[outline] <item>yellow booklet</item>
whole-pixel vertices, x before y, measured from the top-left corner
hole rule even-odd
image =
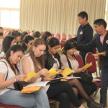
[[[38,74],[33,71],[31,71],[24,80],[26,82],[27,82],[34,77],[38,76]]]
[[[85,69],[85,70],[91,66],[92,66],[92,62],[90,63],[88,63],[84,66],[81,68]]]
[[[49,71],[50,74],[44,76],[46,77],[50,77],[59,73],[53,68],[52,67]]]
[[[30,87],[24,88],[19,92],[21,93],[31,93],[37,91],[42,87],[40,86],[33,86],[35,87]]]
[[[103,55],[105,53],[97,53],[92,55],[95,55],[93,56]]]
[[[73,70],[68,67],[67,68],[66,67],[62,73],[63,76],[65,77],[73,72]]]

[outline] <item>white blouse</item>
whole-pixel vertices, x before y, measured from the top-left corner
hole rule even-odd
[[[23,55],[25,56],[21,59],[20,64],[20,69],[21,73],[23,73],[22,66],[22,62],[21,64],[22,59],[24,59],[26,56],[30,61],[30,63],[31,71],[35,71],[33,62],[30,56],[29,57],[29,53],[25,55]],[[34,82],[38,82],[36,83],[41,82],[42,78],[41,77],[39,78]],[[46,86],[45,87],[46,92],[47,91],[49,87],[49,85],[48,85]]]
[[[4,82],[8,71],[8,75],[6,80],[8,80],[12,78],[15,77],[15,74],[12,69],[9,66],[5,59],[0,60],[0,73],[5,75],[4,80]],[[14,88],[14,85],[13,84],[7,87],[7,88],[4,88],[4,89],[0,89],[0,95],[4,94],[6,92],[11,89],[8,89],[8,88],[16,89]],[[1,61],[4,61],[4,62]],[[7,63],[5,64],[5,63]],[[5,62],[5,63],[4,62]],[[7,65],[6,65],[7,64]]]

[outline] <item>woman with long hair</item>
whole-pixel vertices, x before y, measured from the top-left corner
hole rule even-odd
[[[43,39],[39,38],[35,40],[31,47],[27,52],[25,56],[22,58],[20,66],[21,66],[21,68],[22,72],[26,75],[30,73],[30,71],[34,71],[34,72],[38,73],[39,76],[37,77],[32,78],[28,83],[41,82],[41,80],[48,81],[49,81],[53,80],[55,76],[49,77],[50,78],[44,77],[44,76],[50,73],[49,72],[48,70],[44,68],[44,57],[43,55],[46,48],[46,43]],[[59,108],[69,108],[69,101],[75,105],[76,107],[80,108],[84,108],[80,103],[74,93],[72,89],[68,83],[67,82],[63,82],[59,81],[54,83],[53,83],[46,86],[45,87],[49,100],[50,99],[60,100],[59,98],[59,94],[60,96],[62,92],[63,93],[62,98],[61,97],[62,102],[60,102]]]

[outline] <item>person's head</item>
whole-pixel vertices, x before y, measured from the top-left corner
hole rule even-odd
[[[42,34],[38,31],[35,31],[33,34],[34,39],[35,38],[39,38],[41,35]]]
[[[13,31],[12,33],[12,37],[13,35],[16,41],[16,43],[20,42],[21,40],[21,33],[17,31]]]
[[[53,37],[50,39],[49,40],[47,43],[47,47],[49,52],[54,55],[55,54],[57,53],[60,47],[60,43],[58,39],[54,37]]]
[[[3,27],[0,27],[0,31],[2,31]]]
[[[3,32],[1,30],[0,32],[0,36],[3,36]]]
[[[85,25],[87,23],[88,19],[88,14],[84,11],[83,11],[79,13],[78,16],[78,20],[81,25]]]
[[[51,38],[52,36],[53,35],[49,32],[47,31],[42,34],[42,38],[46,41],[45,42],[47,42],[47,40]]]
[[[28,32],[25,31],[21,33],[21,42],[25,36],[28,35]]]
[[[12,35],[12,33],[16,30],[11,29],[8,34],[8,35]]]
[[[94,21],[94,23],[95,31],[98,33],[102,33],[100,32],[104,29],[106,29],[107,25],[106,21],[103,19],[98,19]]]
[[[67,54],[72,55],[73,55],[76,50],[77,46],[77,42],[73,39],[70,39],[66,41],[64,47],[64,49],[63,49]]]
[[[14,45],[11,47],[10,48],[7,52],[6,55],[6,60],[11,64],[17,64],[20,60],[23,55],[24,51],[24,50],[21,45],[16,45],[18,44]]]
[[[6,36],[3,41],[3,45],[2,48],[5,53],[7,52],[9,48],[15,44],[15,38],[12,36]]]
[[[30,35],[26,35],[28,36],[24,37],[22,44],[22,48],[23,47],[25,51],[32,45],[34,38]]]
[[[46,43],[42,38],[39,38],[35,39],[32,45],[26,53],[30,53],[31,58],[33,61],[33,62],[35,69],[36,72],[39,71],[38,67],[39,69],[39,64],[38,66],[39,62],[42,68],[44,67],[44,59],[43,55],[45,50],[46,50]],[[38,62],[38,63],[37,64],[37,62]]]

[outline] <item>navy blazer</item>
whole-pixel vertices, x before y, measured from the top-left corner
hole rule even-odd
[[[105,36],[103,43],[103,45],[100,41],[100,38],[101,34],[100,34],[94,38],[93,37],[92,41],[87,44],[78,44],[77,50],[82,50],[89,51],[96,47],[98,49],[99,53],[102,52],[106,51],[104,52],[106,52],[106,56],[101,56],[100,54],[100,60],[102,64],[103,69],[104,68],[108,68],[108,32]]]

